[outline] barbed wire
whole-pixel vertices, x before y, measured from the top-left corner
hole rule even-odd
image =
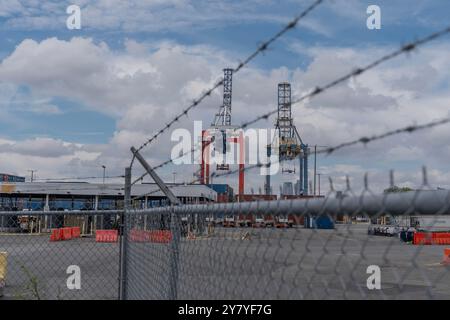
[[[359,144],[363,144],[366,145],[372,142],[404,133],[411,133],[444,125],[450,123],[450,118],[448,117],[442,119],[429,122],[424,124],[416,125],[411,125],[368,137],[363,137],[347,142],[342,143],[338,145],[330,147],[317,151],[317,154],[331,154],[338,150]],[[245,172],[256,168],[267,167],[268,163],[259,163],[241,168],[237,168],[226,172],[220,173],[215,172],[211,173],[211,178],[221,178],[239,173],[241,170]],[[185,182],[169,186],[169,189],[186,185],[191,185],[199,182],[202,180],[198,178],[189,182]],[[67,189],[61,188],[50,189],[46,188],[41,190],[37,189],[29,190],[20,190],[20,192],[52,191],[61,191]],[[142,195],[134,197],[132,200],[137,200],[156,193],[160,193],[162,191],[158,189]],[[95,190],[92,188],[81,188],[75,190]],[[123,188],[117,188],[111,190],[123,190]],[[280,160],[279,163],[285,162],[288,160]],[[154,168],[162,167],[163,164]],[[172,161],[166,161],[167,163]]]
[[[342,143],[333,147],[330,147],[316,152],[318,153],[323,153],[330,154],[340,149],[352,146],[358,144],[362,144],[366,145],[371,142],[389,137],[403,133],[412,133],[416,131],[433,128],[434,127],[450,123],[450,118],[447,117],[442,119],[433,121],[425,124],[419,125],[412,125],[386,132],[378,135],[374,135],[370,137],[362,137],[358,139],[347,142]]]
[[[419,125],[412,125],[397,129],[385,132],[381,134],[368,137],[362,137],[358,139],[340,144],[332,147],[317,151],[317,154],[330,154],[338,150],[358,144],[362,144],[366,145],[372,142],[404,133],[412,133],[423,130],[432,128],[450,123],[450,119],[449,117]],[[221,173],[215,172],[211,173],[211,179],[224,177],[236,174],[242,170],[244,172],[257,168],[267,167],[269,163],[258,163],[242,168],[238,168]],[[193,184],[200,182],[202,179],[195,179],[189,182],[185,182],[178,185],[169,186],[169,189],[177,186]],[[156,190],[141,196],[137,196],[132,200],[136,200],[162,191]],[[289,160],[281,160],[277,163],[283,163]]]
[[[366,145],[372,142],[390,137],[404,133],[411,133],[422,130],[429,129],[446,124],[450,123],[450,118],[448,117],[442,119],[429,122],[424,124],[418,125],[412,125],[405,127],[389,131],[383,133],[378,135],[374,135],[370,137],[362,137],[358,139],[340,144],[335,146],[320,150],[315,153],[320,154],[331,154],[338,150],[358,144],[362,144]],[[236,169],[228,172],[221,173],[213,172],[211,175],[212,178],[217,178],[235,174],[240,172],[240,169]],[[252,165],[242,168],[243,171],[269,166],[267,163],[259,163]],[[287,162],[289,160],[281,160],[277,163]]]
[[[356,68],[351,72],[334,80],[322,87],[316,87],[316,89],[309,93],[293,101],[292,105],[297,104],[309,98],[312,98],[323,93],[328,90],[354,77],[356,77],[374,68],[379,65],[392,59],[404,53],[410,52],[427,43],[433,40],[450,33],[450,27],[447,28],[429,35],[425,37],[409,43],[361,68]],[[244,129],[250,125],[264,119],[266,120],[273,114],[277,113],[278,109],[274,109],[274,110],[259,116],[252,120],[244,123],[233,130]],[[182,158],[187,155],[195,152],[198,148],[198,146],[192,148],[188,151],[173,159],[167,160],[154,167],[155,170],[159,169]],[[384,135],[389,136],[395,134],[396,131],[400,130],[399,133],[410,130],[415,130],[413,125],[406,128],[398,129],[393,132],[388,132],[382,135],[373,137],[372,140],[377,140],[384,137]],[[338,149],[361,142],[366,141],[368,137],[364,137],[357,140],[345,143],[341,146],[336,146]],[[148,173],[144,173],[132,183],[134,184],[144,178]],[[332,147],[319,152],[322,153],[326,152],[329,153],[333,152]],[[445,119],[437,121],[439,122],[435,125],[439,125],[441,121],[445,121]],[[433,123],[425,125],[427,126],[432,125]],[[421,129],[420,126],[416,129]]]
[[[295,18],[285,25],[282,29],[269,39],[260,44],[256,50],[241,62],[233,70],[234,75],[238,72],[247,65],[259,55],[267,50],[269,46],[275,42],[290,30],[296,27],[300,20],[304,18],[317,7],[326,0],[315,0],[313,4],[312,4],[299,14]],[[223,85],[223,78],[212,87],[203,93],[200,97],[195,100],[186,108],[178,114],[161,129],[138,148],[137,149],[138,152],[150,144],[157,139],[183,117],[188,115],[190,111],[198,106],[202,101],[208,97],[218,88]],[[135,159],[134,153],[129,167],[132,167]]]
[[[425,37],[409,43],[394,51],[382,57],[363,67],[355,69],[351,72],[334,80],[322,87],[317,87],[309,93],[292,101],[290,105],[295,105],[306,100],[314,97],[352,78],[360,75],[374,68],[379,65],[392,59],[402,54],[412,52],[420,46],[445,35],[450,33],[450,26],[442,30],[433,33]],[[243,129],[261,120],[267,120],[272,115],[278,112],[278,108],[269,112],[263,114],[249,121],[242,124],[236,129]]]

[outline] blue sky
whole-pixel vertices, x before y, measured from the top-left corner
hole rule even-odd
[[[25,39],[33,39],[39,42],[50,37],[56,37],[62,40],[70,40],[73,36],[90,37],[97,42],[106,42],[110,48],[118,51],[123,50],[124,39],[133,39],[140,42],[156,42],[168,40],[187,45],[208,44],[229,53],[231,58],[237,59],[251,52],[259,42],[278,31],[283,21],[288,21],[296,12],[300,12],[310,1],[258,1],[254,1],[250,18],[239,20],[223,15],[218,24],[208,21],[204,24],[193,19],[187,22],[192,28],[177,28],[170,25],[146,32],[145,30],[124,30],[119,26],[127,19],[133,19],[125,15],[117,17],[117,23],[111,28],[98,28],[90,26],[90,21],[83,19],[83,30],[68,30],[65,26],[65,8],[73,2],[88,5],[93,1],[47,1],[58,4],[50,11],[31,5],[27,8],[34,8],[32,18],[56,18],[56,22],[30,28],[25,22],[21,27],[20,18],[29,17],[19,10],[0,16],[0,57],[6,57]],[[291,68],[300,67],[304,68],[311,62],[310,57],[292,54],[288,42],[300,40],[305,45],[355,48],[379,45],[396,45],[401,44],[445,26],[447,13],[450,9],[450,3],[444,0],[432,1],[415,1],[415,6],[411,6],[411,1],[351,1],[352,5],[346,4],[339,8],[340,4],[346,1],[331,1],[332,7],[326,3],[312,14],[309,20],[320,26],[318,32],[309,28],[299,27],[273,46],[270,51],[253,62],[258,68],[269,69],[283,67]],[[87,143],[106,143],[115,130],[115,120],[103,114],[87,110],[82,101],[72,101],[59,97],[53,97],[52,102],[57,104],[62,112],[52,115],[31,115],[26,112],[18,112],[17,116],[24,123],[17,128],[17,122],[3,121],[3,125],[9,137],[13,139],[39,135],[56,137],[67,141]],[[365,23],[367,15],[364,10],[369,4],[378,4],[382,10],[382,31],[369,31]],[[177,16],[177,9],[168,5],[156,6],[156,15],[159,10],[167,10]],[[242,1],[222,1],[223,5],[232,7]],[[23,7],[27,7],[28,1],[21,1]],[[197,7],[201,7],[204,3],[197,1]],[[19,20],[14,23],[14,27],[10,26],[14,19]],[[204,10],[205,16],[210,12]],[[257,20],[260,15],[262,21]],[[91,130],[94,125],[97,129]]]
[[[128,1],[62,1],[0,0],[0,83],[3,87],[0,91],[0,137],[8,145],[17,145],[38,138],[53,140],[73,147],[72,158],[52,159],[58,163],[57,174],[89,171],[93,163],[108,162],[112,168],[126,163],[125,145],[137,144],[178,111],[219,76],[221,68],[236,64],[254,50],[259,43],[279,30],[281,26],[312,2],[299,0],[201,1],[176,0]],[[237,89],[235,121],[239,123],[248,115],[239,106],[246,103],[257,112],[274,106],[271,100],[259,110],[258,79],[272,83],[284,77],[297,82],[296,93],[307,91],[309,82],[337,75],[352,63],[363,64],[400,45],[447,26],[450,2],[441,0],[396,1],[333,0],[325,2],[289,33],[258,58],[236,79],[235,84],[254,92],[249,99]],[[356,91],[355,98],[368,94],[363,100],[381,98],[373,103],[391,104],[393,109],[400,110],[407,99],[433,99],[430,94],[434,91],[440,99],[435,115],[447,112],[441,106],[447,97],[449,78],[434,74],[435,70],[423,70],[437,81],[425,91],[415,89],[420,78],[411,75],[407,69],[409,62],[401,59],[382,68],[372,77],[363,78],[359,84],[363,93]],[[297,112],[299,131],[311,144],[328,145],[335,143],[334,138],[347,139],[360,132],[351,114],[339,120],[333,113],[337,109],[305,104]],[[448,171],[438,158],[433,160],[417,158],[413,160],[391,157],[385,164],[381,161],[362,167],[360,158],[368,155],[358,154],[350,159],[340,155],[322,160],[323,170],[340,176],[366,170],[382,171],[394,166],[406,171],[413,170],[428,161],[441,173]],[[449,42],[448,37],[435,43],[421,57],[422,49],[406,58],[420,70],[424,62],[434,66],[425,56],[436,57],[436,64],[447,65],[439,58]],[[382,113],[371,133],[416,121],[426,120],[427,116],[407,113],[408,117],[398,117],[398,121],[383,121]],[[69,30],[65,27],[66,7],[71,4],[81,5],[82,30]],[[368,30],[366,26],[366,7],[371,4],[380,5],[382,17],[382,30]],[[378,77],[390,76],[392,81],[397,81],[393,72],[398,69],[410,80],[409,87],[382,86]],[[221,100],[219,91],[213,101],[190,117],[210,122],[214,114],[214,102]],[[146,97],[145,82],[154,78],[141,76],[140,72],[168,78],[156,84],[164,93],[157,91]],[[189,60],[182,76],[169,68],[185,58]],[[66,73],[51,70],[55,58],[64,66],[74,64]],[[56,176],[46,171],[55,166],[44,167],[51,162],[45,155],[34,164],[44,166],[41,173]],[[20,173],[26,171],[24,160],[20,165],[7,165],[6,169]],[[138,112],[153,114],[147,125],[139,122]],[[423,147],[413,145],[406,152],[428,154],[429,149],[417,151]],[[347,131],[345,124],[355,132],[336,135],[332,130]],[[114,149],[125,150],[118,158],[111,155]],[[168,156],[169,149],[161,145],[161,154]],[[340,165],[351,166],[341,172],[335,168]],[[47,58],[51,61],[43,67],[39,64]],[[60,54],[70,55],[74,55],[64,61]],[[326,118],[334,118],[336,123],[328,124]],[[122,71],[137,68],[133,74]],[[126,82],[129,90],[120,91]],[[302,115],[314,113],[309,120]],[[389,145],[396,152],[398,145]],[[171,89],[169,80],[176,81]],[[83,69],[98,68],[95,72]],[[175,72],[172,78],[165,74]],[[378,89],[367,88],[372,84]],[[22,150],[18,155],[27,156]]]

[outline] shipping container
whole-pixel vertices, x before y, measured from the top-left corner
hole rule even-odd
[[[265,227],[274,227],[275,225],[275,220],[273,216],[273,215],[268,214],[264,216],[264,221]]]
[[[312,229],[334,229],[334,222],[329,216],[325,215],[319,215],[321,216],[313,217],[309,216],[305,216],[304,223],[305,228]]]
[[[243,214],[239,214],[236,222],[237,226],[242,227],[247,227],[248,225],[247,216]]]
[[[287,200],[304,199],[312,199],[319,198],[317,199],[324,198],[325,198],[325,196],[321,196],[307,195],[281,195],[280,198],[282,200]]]
[[[226,203],[231,202],[228,200],[230,200],[228,195],[226,194],[218,194],[217,197],[217,202],[220,203]]]
[[[241,202],[264,201],[270,201],[277,200],[277,195],[270,195],[250,194],[244,194],[242,195],[236,195],[236,201]]]
[[[275,227],[278,228],[289,228],[293,227],[294,223],[294,220],[292,216],[276,216],[275,219]]]
[[[233,216],[228,216],[224,218],[223,227],[235,227],[236,225],[236,218]]]
[[[303,226],[304,224],[304,215],[289,214],[288,217],[289,221],[293,221],[293,225],[299,226]]]
[[[252,223],[252,227],[254,228],[258,228],[265,227],[265,221],[263,216],[261,215],[255,215],[254,217],[254,221]]]

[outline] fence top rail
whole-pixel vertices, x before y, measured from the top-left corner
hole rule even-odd
[[[292,199],[286,200],[242,202],[198,204],[189,205],[160,207],[145,209],[132,209],[133,213],[140,214],[163,213],[171,212],[183,214],[195,213],[204,214],[213,214],[217,213],[230,214],[248,214],[252,213],[263,214],[329,214],[348,214],[355,215],[359,214],[371,216],[380,214],[405,215],[450,215],[450,190],[421,190],[409,192],[399,193],[371,194],[367,192],[360,195],[331,195],[325,198]],[[23,215],[37,216],[42,215],[97,215],[122,214],[124,210],[71,210],[69,211],[0,211],[0,216]]]
[[[316,215],[321,214],[328,214],[332,215],[339,214],[362,215],[374,216],[380,214],[403,215],[450,215],[450,191],[444,190],[421,190],[412,192],[398,193],[388,193],[375,195],[368,192],[356,196],[344,194],[340,196],[329,196],[325,198],[299,199],[268,201],[240,202],[226,203],[202,204],[187,205],[170,207],[161,207],[142,210],[133,210],[132,212],[138,214],[161,213],[173,212],[183,214],[196,213],[205,215],[218,213],[225,214],[295,214],[297,215],[308,214]]]
[[[125,211],[121,210],[71,210],[67,211],[0,211],[0,216],[12,216],[10,215],[19,216],[34,216],[57,215],[63,215],[67,216],[72,215],[76,216],[85,215],[102,215],[117,214],[121,214]]]

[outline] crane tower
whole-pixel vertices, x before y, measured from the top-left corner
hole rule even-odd
[[[232,83],[233,69],[229,68],[224,69],[223,88],[223,103],[215,117],[212,127],[217,129],[221,131],[223,141],[223,145],[222,150],[224,160],[225,158],[227,147],[227,141],[226,130],[232,128],[231,124],[232,104]],[[225,171],[229,170],[229,165],[224,163],[222,164],[217,164],[216,169]]]
[[[291,106],[291,87],[290,83],[284,82],[278,84],[278,112],[275,127],[278,132],[279,143],[278,150],[280,162],[290,161],[299,158],[300,168],[300,187],[299,194],[308,195],[308,156],[309,150],[308,145],[304,144],[293,122]],[[271,189],[269,184],[270,178],[266,178],[266,192]],[[295,173],[295,170],[285,170],[283,166],[282,172]],[[268,150],[268,155],[271,153]]]
[[[228,68],[224,69],[223,90],[224,90],[223,95],[223,103],[215,117],[214,124],[212,124],[216,127],[230,127],[231,125],[232,91],[232,83],[233,69]]]

